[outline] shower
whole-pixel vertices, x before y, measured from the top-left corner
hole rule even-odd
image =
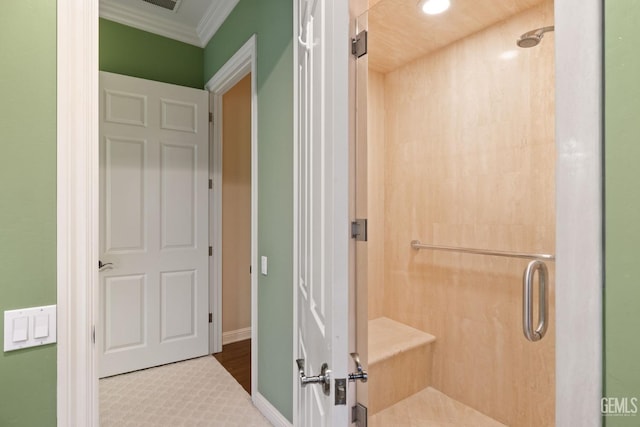
[[[357,247],[358,336],[361,365],[368,375],[367,384],[358,383],[358,394],[372,427],[425,424],[455,426],[526,427],[555,426],[555,265],[552,260],[555,249],[555,58],[554,27],[554,0],[494,0],[496,7],[487,9],[485,2],[458,2],[438,17],[424,17],[416,8],[417,0],[377,0],[354,24],[367,32],[369,52],[356,61],[358,89],[358,161],[367,166],[359,168],[357,211],[367,218],[367,245]],[[527,268],[520,255],[546,258],[547,271]],[[536,47],[545,35],[547,39],[540,48],[518,53],[509,46]],[[406,49],[406,39],[412,39],[412,49]]]
[[[533,30],[532,30],[521,35],[517,41],[517,45],[522,48],[530,48],[538,45],[542,39],[544,32],[554,31],[554,26],[549,26]]]

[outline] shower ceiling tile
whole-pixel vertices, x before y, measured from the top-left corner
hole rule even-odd
[[[370,2],[372,6],[369,10],[369,42],[368,51],[370,68],[381,73],[387,73],[413,60],[423,56],[520,12],[539,4],[542,0],[501,0],[481,1],[459,0],[452,1],[451,8],[441,15],[431,16],[423,14],[417,6],[416,0],[379,0]],[[518,35],[514,33],[513,46]],[[551,23],[543,23],[540,25],[551,25]]]

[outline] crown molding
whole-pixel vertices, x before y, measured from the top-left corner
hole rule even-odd
[[[145,14],[134,8],[129,7],[114,3],[101,2],[99,11],[100,17],[148,32],[200,47],[204,47],[207,43],[202,43],[201,39],[192,27],[159,17]]]
[[[240,0],[220,0],[211,3],[196,28],[154,15],[148,15],[135,8],[116,3],[101,1],[99,11],[100,17],[145,31],[203,48],[205,47],[238,3]]]
[[[239,0],[222,0],[212,3],[197,26],[196,32],[202,44],[201,47],[205,47],[209,42],[213,36],[224,22],[235,7],[238,4]]]

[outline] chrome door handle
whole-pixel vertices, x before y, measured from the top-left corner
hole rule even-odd
[[[355,363],[356,367],[356,372],[348,374],[348,378],[350,382],[354,382],[360,379],[364,383],[366,383],[368,379],[368,373],[363,368],[360,362],[359,354],[354,352],[355,353],[351,353],[351,357],[352,357]]]
[[[330,376],[331,372],[328,368],[327,363],[323,363],[321,367],[321,371],[320,375],[316,376],[306,376],[304,372],[304,366],[305,362],[304,359],[297,359],[296,361],[299,373],[300,383],[302,388],[308,384],[321,384],[323,389],[324,394],[328,396],[330,395]]]
[[[544,336],[546,332],[548,324],[548,271],[546,266],[542,261],[534,260],[529,263],[525,270],[523,277],[523,331],[525,336],[528,340],[533,342],[541,340]],[[533,328],[533,278],[536,271],[538,271],[538,323],[535,331]]]

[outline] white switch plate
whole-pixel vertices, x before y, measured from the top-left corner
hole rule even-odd
[[[55,343],[57,338],[56,329],[56,305],[37,307],[13,310],[4,311],[4,352],[54,343]],[[26,339],[24,339],[24,329],[21,327],[26,323],[27,327],[26,334]],[[36,334],[39,338],[35,338]]]
[[[266,256],[261,256],[261,274],[266,276],[268,271],[268,260]]]

